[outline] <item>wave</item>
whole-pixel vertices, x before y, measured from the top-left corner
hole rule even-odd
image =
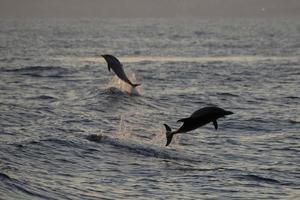
[[[194,31],[194,34],[197,36],[203,36],[207,35],[211,35],[214,33],[202,31]]]
[[[46,199],[55,199],[48,196],[46,196],[40,193],[44,193],[42,192],[38,192],[36,188],[31,187],[27,182],[17,180],[17,179],[12,178],[5,174],[0,172],[0,187],[3,192],[3,190],[5,191],[3,195],[0,197],[4,197],[4,199],[6,199],[5,197],[10,198],[13,196],[15,196],[17,198],[20,196],[18,195],[22,195],[22,198],[27,199],[33,198]]]
[[[298,153],[300,152],[300,150],[295,147],[296,148],[290,147],[283,147],[279,148],[273,148],[272,151],[286,151]]]
[[[35,77],[51,77],[55,78],[64,77],[64,75],[69,73],[69,69],[63,68],[64,67],[52,66],[28,66],[24,67],[15,69],[7,69],[2,71],[6,72],[17,73],[21,75],[25,75]]]
[[[106,136],[102,134],[91,134],[86,137],[87,140],[94,142],[108,144],[117,148],[133,153],[149,157],[161,158],[162,159],[180,161],[194,162],[198,162],[196,158],[193,158],[187,155],[185,155],[173,150],[167,149],[164,146],[163,148],[154,144],[139,143],[139,142],[131,140],[122,139]]]
[[[246,175],[243,175],[239,177],[239,178],[251,181],[261,182],[265,183],[274,184],[281,184],[281,182],[275,179],[263,177],[258,175],[250,174]]]
[[[0,171],[0,181],[12,180],[9,176],[4,173],[1,173]]]
[[[284,98],[289,99],[293,99],[297,100],[300,99],[300,97],[294,96],[288,96]]]
[[[162,159],[166,161],[175,162],[181,162],[179,161],[188,162],[191,164],[201,162],[198,157],[192,156],[187,152],[183,152],[181,147],[180,152],[175,149],[166,148],[165,146],[159,146],[156,141],[146,142],[141,142],[134,139],[126,139],[130,137],[129,131],[123,135],[111,136],[107,136],[103,134],[91,134],[83,137],[85,138],[83,139],[100,144],[108,145],[123,152],[133,153],[134,154],[147,157],[152,157]],[[57,138],[51,138],[25,141],[9,144],[20,148],[24,148],[32,145],[42,147],[53,148],[57,148],[61,146],[68,148],[83,149],[87,151],[99,151],[95,146],[93,147],[87,146],[85,142],[83,143],[76,137],[72,139],[70,138],[61,139]],[[9,177],[0,173],[0,180],[2,175],[5,178],[9,178]],[[196,168],[200,171],[201,169]],[[185,162],[185,166],[187,166]]]
[[[298,120],[291,120],[293,119],[287,121],[291,124],[300,124],[300,121]]]
[[[14,56],[12,57],[8,57],[0,58],[0,62],[7,63],[5,64],[9,63],[13,63],[15,61],[28,61],[32,59],[28,57],[18,56]],[[7,47],[1,47],[0,45],[0,50],[1,48],[5,49]]]
[[[222,96],[235,97],[239,97],[239,95],[234,94],[227,92],[219,92],[215,94]]]
[[[61,146],[70,147],[80,148],[82,146],[76,142],[71,140],[63,139],[51,138],[47,138],[49,139],[44,139],[37,141],[33,141],[30,143],[34,144],[43,145],[57,145]]]
[[[58,100],[58,98],[47,95],[39,95],[41,96],[30,97],[26,99],[33,100],[47,100],[54,101]]]

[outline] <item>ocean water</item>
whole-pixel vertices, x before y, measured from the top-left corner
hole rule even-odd
[[[0,25],[0,199],[151,199],[300,199],[300,21],[296,19],[118,19],[1,19]],[[209,124],[186,134],[178,135],[169,146],[165,147],[166,140],[163,122],[175,129],[181,125],[177,120],[188,116],[196,110],[213,104],[235,113],[219,120],[219,127],[217,131]],[[123,62],[125,70],[131,79],[143,85],[133,90],[108,71],[101,54],[113,54]]]

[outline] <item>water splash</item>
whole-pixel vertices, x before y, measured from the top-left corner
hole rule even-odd
[[[131,137],[132,133],[131,129],[127,126],[126,127],[126,123],[124,119],[124,118],[123,114],[120,119],[119,128],[117,133],[116,136],[119,139],[127,139]]]
[[[131,126],[128,123],[127,124],[125,118],[127,117],[122,115],[120,119],[119,128],[117,133],[116,136],[117,139],[126,140],[131,140],[136,142],[136,143],[149,145],[153,145],[157,146],[161,148],[165,148],[166,140],[166,135],[164,127],[158,130],[160,131],[155,131],[151,139],[149,140],[145,140],[141,141],[140,138],[136,137],[132,130]],[[181,151],[184,147],[180,144],[180,136],[179,134],[175,134],[172,143],[172,147],[176,149],[181,149]]]
[[[167,141],[166,136],[166,131],[164,126],[162,126],[158,131],[154,132],[154,134],[150,141],[147,142],[147,144],[151,144],[164,148],[170,148],[179,150],[183,150],[184,148],[184,146],[182,146],[180,140],[181,142],[181,135],[179,134],[174,134],[171,145],[167,147],[165,146]]]
[[[173,145],[172,146],[176,149],[178,149],[183,150],[184,148],[185,147],[180,144],[180,139],[181,135],[179,134],[175,134],[173,137]]]
[[[142,86],[140,86],[133,88],[132,86],[125,82],[115,75],[114,75],[109,82],[106,87],[108,90],[113,91],[120,91],[123,93],[129,94],[130,95],[141,96],[144,94]],[[138,82],[134,73],[129,73],[128,76],[129,74],[128,78],[134,83]]]
[[[165,145],[165,131],[162,129],[161,129],[153,134],[153,137],[149,140],[142,140],[142,141],[136,136],[135,135],[132,130],[131,125],[127,123],[125,119],[127,117],[123,115],[120,117],[120,121],[118,130],[116,134],[116,138],[118,139],[127,140],[131,140],[141,144],[154,145],[161,147],[164,147]]]
[[[125,151],[132,152],[141,155],[175,161],[184,161],[193,162],[197,161],[197,158],[191,156],[182,151],[179,151],[183,148],[177,148],[178,144],[174,142],[173,148],[165,148],[165,133],[163,129],[157,132],[152,139],[147,141],[143,140],[136,136],[132,131],[131,126],[126,123],[126,116],[121,116],[119,126],[117,132],[112,136],[108,136],[101,134],[97,134],[87,135],[87,139],[94,142],[103,143],[109,144]]]
[[[160,146],[161,147],[165,146],[165,139],[166,141],[165,131],[162,127],[159,131],[155,132],[153,137],[152,138],[149,142],[149,144],[155,144]]]

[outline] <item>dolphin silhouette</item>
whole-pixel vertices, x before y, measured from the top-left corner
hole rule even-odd
[[[108,70],[112,69],[113,71],[119,78],[133,87],[136,87],[142,85],[140,84],[134,84],[129,80],[124,71],[122,63],[115,57],[111,55],[101,55],[106,61],[108,66]]]
[[[166,124],[164,124],[164,125],[166,129],[166,135],[167,141],[166,146],[168,146],[171,142],[174,134],[188,132],[198,128],[211,122],[213,122],[215,129],[218,129],[218,126],[217,119],[229,115],[233,114],[233,112],[224,110],[224,109],[217,107],[204,107],[194,112],[190,117],[181,119],[176,122],[183,122],[183,124],[178,130],[174,131],[172,131],[170,127]]]

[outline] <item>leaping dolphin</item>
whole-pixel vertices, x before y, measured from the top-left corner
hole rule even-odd
[[[133,84],[128,78],[125,73],[123,68],[123,64],[115,57],[111,55],[101,55],[106,61],[107,62],[108,70],[112,69],[113,71],[119,78],[133,87],[136,87],[141,85],[139,84]]]
[[[166,124],[164,124],[164,125],[166,129],[166,135],[167,141],[166,146],[168,146],[171,142],[174,134],[188,132],[198,128],[211,122],[213,122],[215,129],[218,129],[218,126],[217,119],[229,115],[233,114],[233,112],[224,110],[224,109],[217,107],[205,107],[203,108],[198,110],[193,113],[190,117],[181,119],[176,122],[183,122],[183,124],[178,130],[174,131],[172,131],[170,127]]]

